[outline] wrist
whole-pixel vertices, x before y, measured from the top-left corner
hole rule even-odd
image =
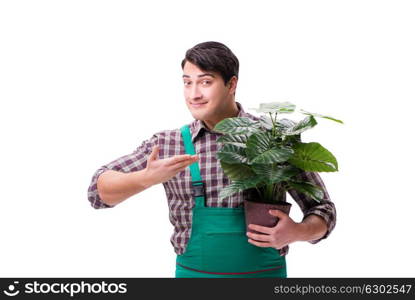
[[[303,223],[305,222],[299,222],[301,223],[297,223],[297,229],[298,227],[297,234],[297,241],[307,241],[309,240],[310,232],[309,224]]]
[[[310,241],[317,240],[321,238],[326,234],[327,230],[327,225],[323,218],[319,216],[315,215],[310,215],[304,219],[303,220],[300,224],[301,241]]]
[[[137,174],[139,178],[137,180],[142,186],[145,190],[146,189],[156,184],[153,178],[150,173],[149,173],[147,168],[144,169],[139,171],[138,170]]]

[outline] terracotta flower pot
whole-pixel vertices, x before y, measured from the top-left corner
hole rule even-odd
[[[277,204],[264,203],[256,202],[248,200],[244,200],[244,205],[246,225],[246,230],[250,232],[257,233],[261,233],[254,230],[248,228],[248,224],[255,224],[268,227],[273,227],[278,223],[278,218],[270,214],[268,210],[279,210],[287,214],[289,214],[290,209],[292,204],[285,202],[280,202]]]

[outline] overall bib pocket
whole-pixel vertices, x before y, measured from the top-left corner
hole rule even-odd
[[[279,267],[281,263],[279,260],[278,252],[272,248],[263,248],[255,246],[249,243],[245,231],[236,231],[232,232],[204,232],[202,241],[203,245],[202,250],[203,257],[202,262],[205,270],[213,272],[226,273],[237,273],[252,272]]]

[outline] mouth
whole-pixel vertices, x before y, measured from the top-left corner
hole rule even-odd
[[[208,103],[206,102],[197,102],[195,103],[191,103],[191,106],[195,108],[198,108],[203,106]]]

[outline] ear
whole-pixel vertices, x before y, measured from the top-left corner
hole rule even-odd
[[[228,85],[230,90],[228,91],[232,94],[234,94],[236,90],[238,79],[236,76],[234,76],[228,81],[227,85]]]

